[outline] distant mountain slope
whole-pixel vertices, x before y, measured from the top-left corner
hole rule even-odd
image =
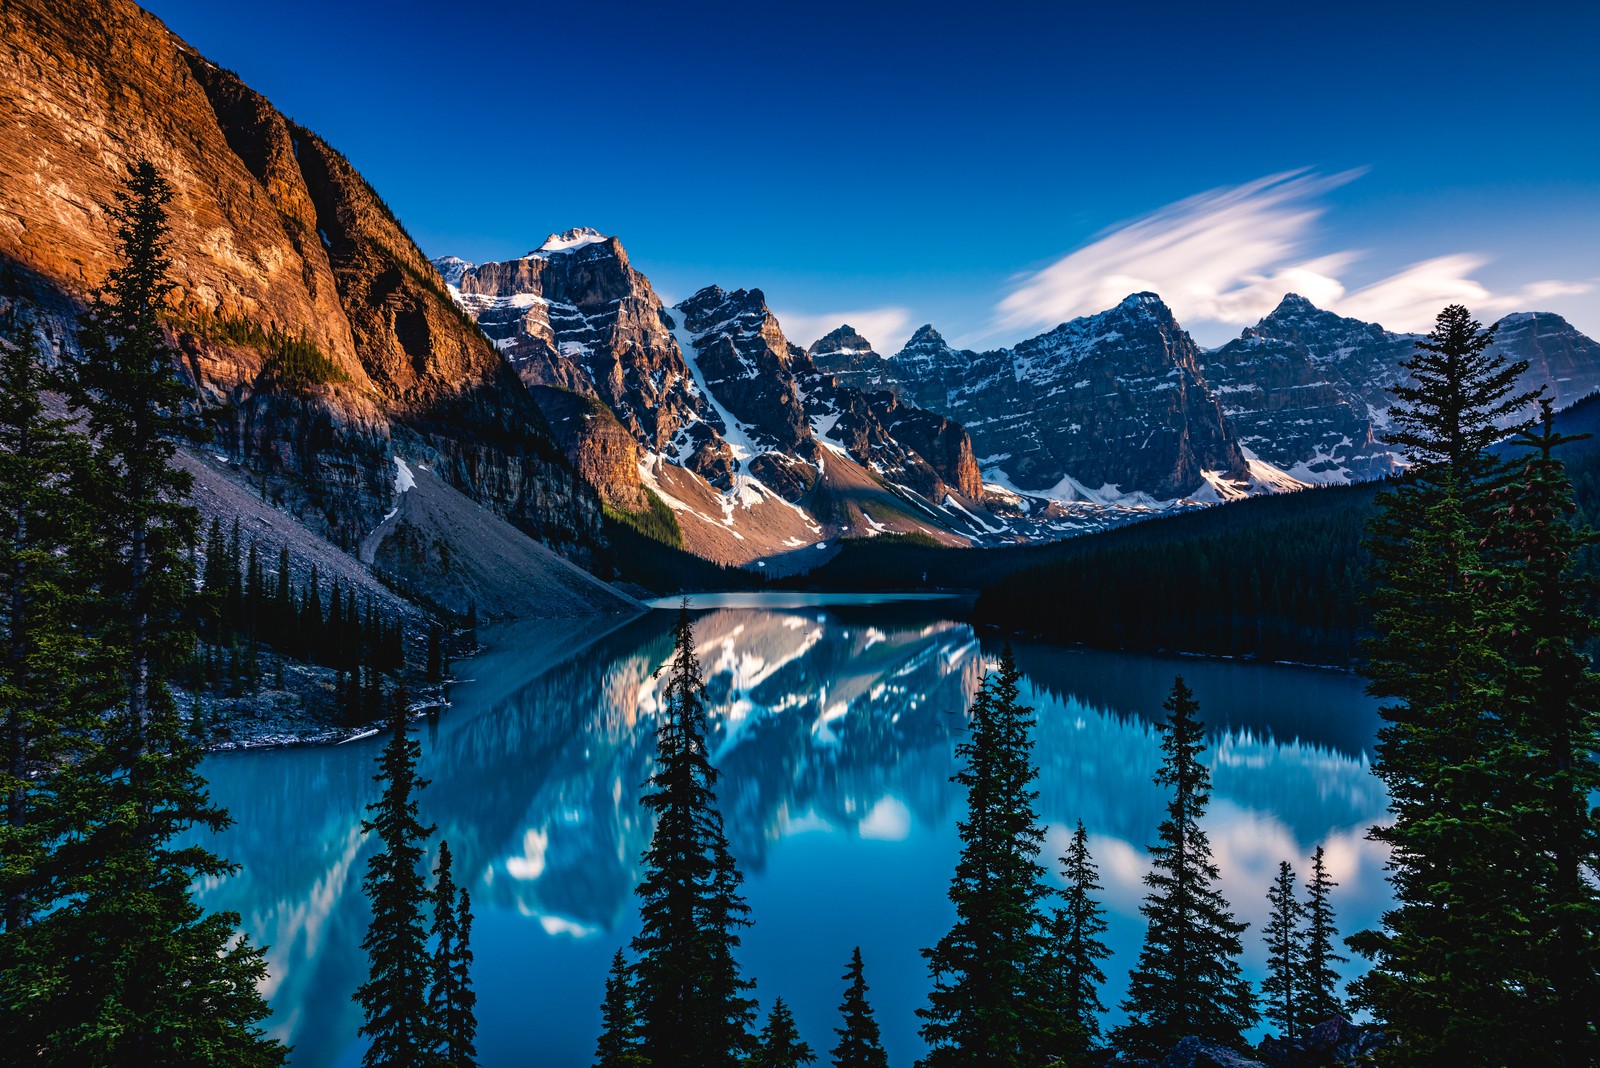
[[[888,390],[855,380],[790,343],[760,290],[705,288],[670,309],[664,306],[617,239],[583,228],[552,235],[538,248],[513,261],[478,264],[447,256],[433,261],[462,310],[474,318],[530,386],[566,455],[613,507],[636,516],[652,510],[652,496],[673,513],[683,545],[708,560],[783,572],[806,567],[838,537],[902,531],[952,543],[1028,536],[1016,524],[1049,518],[1025,516],[1008,494],[992,500],[982,483],[969,438],[961,425]]]
[[[1155,504],[1185,500],[1206,503],[1255,493],[1380,477],[1397,469],[1404,459],[1382,440],[1393,387],[1421,335],[1399,333],[1317,308],[1302,297],[1289,293],[1275,310],[1219,350],[1200,351],[1157,295],[1143,292],[1104,312],[1071,321],[1010,348],[981,352],[952,348],[931,325],[922,328],[890,359],[871,351],[854,332],[842,327],[813,345],[818,358],[855,380],[886,384],[926,407],[960,421],[972,435],[985,478],[1054,501]],[[1524,388],[1544,387],[1557,404],[1567,404],[1600,386],[1600,345],[1551,313],[1516,313],[1495,323],[1496,348],[1508,358],[1529,360]]]
[[[952,349],[931,326],[922,327],[886,367],[893,382],[920,403],[960,421],[971,433],[984,470],[1022,490],[1065,499],[1081,498],[1086,490],[1108,497],[1137,494],[1164,501],[1194,495],[1215,481],[1245,482],[1251,477],[1248,465],[1202,375],[1200,350],[1156,294],[1137,293],[1106,312],[1074,320],[1010,348],[981,352]]]
[[[56,352],[74,347],[75,312],[111,266],[114,244],[108,209],[133,159],[148,156],[171,185],[172,333],[184,353],[197,409],[209,420],[223,451],[267,481],[271,495],[344,547],[351,547],[391,508],[391,455],[397,442],[471,497],[581,559],[591,551],[599,531],[599,502],[558,451],[536,406],[507,362],[455,306],[437,273],[374,191],[337,152],[126,0],[17,0],[0,7],[0,116],[8,132],[0,142],[0,304],[24,303],[44,319],[40,329]]]

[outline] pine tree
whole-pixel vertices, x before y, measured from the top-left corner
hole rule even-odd
[[[1268,948],[1267,965],[1268,974],[1261,984],[1266,1019],[1279,1028],[1280,1036],[1289,1042],[1298,1039],[1306,1021],[1303,1001],[1307,934],[1305,929],[1306,907],[1296,897],[1296,877],[1288,861],[1281,861],[1277,875],[1267,894],[1270,910],[1263,938]]]
[[[1098,996],[1099,987],[1107,981],[1099,962],[1109,958],[1111,952],[1101,939],[1107,927],[1103,908],[1095,895],[1102,889],[1088,845],[1086,829],[1080,819],[1066,853],[1060,858],[1065,885],[1061,895],[1063,904],[1054,910],[1049,927],[1045,954],[1050,1026],[1053,1038],[1048,1053],[1067,1064],[1082,1063],[1100,1037],[1098,1014],[1106,1011]]]
[[[602,1029],[597,1044],[594,1068],[647,1068],[650,1063],[640,1048],[640,1031],[631,976],[623,951],[619,948],[615,953],[606,983],[602,1009]]]
[[[452,860],[448,842],[441,841],[439,858],[435,871],[435,885],[431,894],[433,918],[430,936],[434,943],[433,964],[429,994],[429,1012],[435,1031],[431,1044],[435,1063],[444,1068],[467,1068],[476,1064],[475,1036],[476,1032],[475,995],[470,984],[470,913],[466,889],[457,889],[451,870]]]
[[[834,1029],[840,1040],[831,1052],[834,1068],[888,1068],[887,1056],[881,1044],[880,1031],[867,998],[868,987],[865,981],[861,953],[858,945],[853,950],[851,962],[843,978],[848,984],[840,1008],[842,1026]]]
[[[1044,1013],[1044,978],[1041,974],[1044,870],[1037,858],[1044,834],[1036,815],[1031,731],[1033,710],[1019,701],[1019,673],[1009,646],[1005,647],[998,671],[984,677],[970,711],[970,735],[955,750],[966,765],[951,779],[967,790],[967,815],[957,824],[963,847],[948,894],[957,914],[954,927],[935,947],[923,951],[934,983],[927,1008],[917,1010],[929,1051],[921,1063],[932,1068],[961,1065],[1022,1065],[1036,1062],[1049,1030],[1040,1026]]]
[[[1414,463],[1396,489],[1378,496],[1379,511],[1369,527],[1375,632],[1364,668],[1371,693],[1385,700],[1373,769],[1388,789],[1393,823],[1371,829],[1368,836],[1387,845],[1395,906],[1383,915],[1381,929],[1354,934],[1347,943],[1374,964],[1350,989],[1398,1038],[1390,1057],[1396,1064],[1484,1064],[1513,1047],[1535,1061],[1554,1061],[1553,1036],[1537,1008],[1545,985],[1535,931],[1523,909],[1535,897],[1521,816],[1526,740],[1508,705],[1507,686],[1516,671],[1515,615],[1499,577],[1510,528],[1496,513],[1508,466],[1487,449],[1533,397],[1515,388],[1526,362],[1508,364],[1489,347],[1492,337],[1461,306],[1449,306],[1406,367],[1415,383],[1395,388],[1393,441],[1406,447]]]
[[[363,834],[377,834],[379,849],[369,858],[362,885],[372,908],[372,918],[362,946],[369,958],[369,978],[355,993],[365,1016],[359,1033],[371,1041],[361,1060],[364,1068],[416,1065],[424,1061],[438,1029],[429,1007],[428,989],[434,966],[428,951],[422,908],[428,894],[419,866],[423,857],[423,843],[434,831],[420,823],[415,793],[429,784],[415,772],[421,745],[410,736],[403,695],[397,692],[392,698],[389,716],[390,737],[382,752],[374,780],[382,790],[380,798],[367,807],[370,817],[362,821]]]
[[[73,473],[87,468],[87,441],[64,420],[47,417],[41,392],[50,379],[42,370],[36,339],[27,324],[8,322],[0,337],[0,618],[0,747],[0,794],[6,811],[0,831],[0,928],[7,936],[0,951],[0,967],[14,980],[7,963],[33,914],[52,905],[47,869],[63,814],[55,810],[62,789],[70,796],[74,767],[82,764],[96,724],[95,680],[81,666],[91,662],[95,644],[80,626],[83,590],[72,565],[74,542],[86,523],[81,496],[73,485]]]
[[[1590,800],[1600,788],[1600,718],[1600,684],[1583,649],[1598,629],[1587,607],[1596,591],[1593,581],[1574,581],[1575,559],[1600,540],[1595,531],[1575,526],[1572,484],[1554,450],[1585,437],[1557,433],[1550,401],[1542,398],[1540,423],[1515,441],[1527,451],[1495,496],[1504,557],[1495,584],[1507,604],[1505,646],[1514,670],[1507,684],[1506,711],[1515,727],[1517,741],[1506,773],[1517,820],[1525,894],[1520,903],[1541,944],[1536,951],[1546,987],[1539,1015],[1551,1035],[1551,1061],[1572,1066],[1600,1061],[1600,898],[1594,876],[1600,872],[1600,825],[1590,814]]]
[[[1332,889],[1338,885],[1329,875],[1326,867],[1324,846],[1319,845],[1313,854],[1311,873],[1307,886],[1305,951],[1301,972],[1302,1020],[1309,1027],[1346,1013],[1345,1006],[1337,994],[1340,981],[1334,965],[1347,960],[1335,952],[1336,925],[1330,897]]]
[[[201,753],[181,725],[169,683],[184,667],[194,644],[188,626],[197,513],[186,501],[191,479],[171,466],[187,397],[161,326],[168,294],[165,211],[171,191],[148,161],[139,161],[112,211],[120,258],[82,320],[79,352],[65,384],[70,403],[83,414],[93,443],[83,493],[96,504],[77,561],[95,592],[82,624],[95,635],[99,662],[79,665],[92,672],[110,665],[98,697],[105,714],[96,744],[74,767],[70,815],[52,860],[53,889],[61,904],[29,929],[29,950],[36,964],[23,1001],[9,1005],[9,1053],[34,1063],[282,1064],[286,1050],[263,1036],[259,1026],[268,1011],[257,986],[267,970],[260,952],[237,931],[237,914],[204,912],[191,897],[195,883],[230,875],[237,869],[201,845],[182,844],[197,828],[214,834],[229,825],[227,814],[211,803],[198,769]]]
[[[1199,757],[1205,748],[1204,729],[1193,693],[1179,676],[1164,707],[1170,716],[1159,724],[1164,760],[1153,781],[1173,791],[1156,842],[1150,849],[1154,865],[1143,881],[1151,889],[1140,909],[1149,923],[1123,1008],[1130,1018],[1112,1034],[1114,1043],[1130,1052],[1148,1057],[1163,1052],[1185,1035],[1194,1034],[1236,1048],[1257,1018],[1251,986],[1240,974],[1241,935],[1248,926],[1236,920],[1215,885],[1220,874],[1212,859],[1208,837],[1200,826],[1210,795],[1210,773]]]
[[[638,958],[634,968],[643,1050],[654,1068],[733,1068],[751,1051],[755,1002],[745,994],[755,985],[741,976],[733,954],[740,943],[739,929],[749,924],[748,909],[738,891],[742,878],[730,855],[714,792],[718,774],[709,761],[704,686],[693,644],[692,626],[686,603],[675,627],[675,653],[662,694],[663,712],[658,726],[656,766],[641,802],[656,819],[651,841],[642,858],[646,872],[636,890],[641,900],[641,932],[632,942]]]
[[[779,996],[775,999],[767,1021],[760,1034],[755,1052],[746,1063],[753,1068],[794,1068],[815,1062],[817,1058],[809,1045],[800,1039],[793,1015],[783,998]]]

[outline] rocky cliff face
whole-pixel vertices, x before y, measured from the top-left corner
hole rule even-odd
[[[723,562],[749,562],[825,542],[840,533],[908,529],[961,539],[974,530],[972,518],[945,504],[953,493],[981,511],[983,490],[970,440],[958,424],[880,388],[867,390],[819,367],[813,358],[789,342],[760,291],[706,287],[673,308],[664,308],[645,277],[631,266],[621,243],[586,228],[551,236],[540,248],[516,260],[475,265],[451,256],[433,262],[463,310],[473,317],[528,384],[568,457],[610,503],[633,512],[648,505],[647,487],[679,513],[690,548]],[[871,346],[857,335],[855,345],[866,354]]]
[[[147,156],[171,184],[172,332],[195,390],[195,403],[217,430],[217,445],[266,480],[268,492],[344,545],[352,545],[389,508],[393,450],[427,458],[450,483],[551,541],[578,552],[596,536],[597,503],[556,449],[540,414],[510,367],[454,305],[441,279],[376,194],[339,154],[126,0],[19,0],[0,8],[0,119],[11,133],[0,142],[0,257],[10,298],[31,306],[60,351],[73,348],[75,312],[111,266],[115,248],[108,211],[133,159]],[[311,353],[311,372],[288,373],[286,352]]]
[[[1381,476],[1395,469],[1404,458],[1383,440],[1392,398],[1387,390],[1405,377],[1400,363],[1412,354],[1421,335],[1389,332],[1379,325],[1343,317],[1318,308],[1299,295],[1288,294],[1273,312],[1228,344],[1204,357],[1204,374],[1224,406],[1243,446],[1297,478],[1309,482],[1349,481]],[[1559,407],[1569,404],[1600,386],[1600,345],[1551,313],[1516,313],[1495,323],[1495,349],[1508,360],[1528,359],[1530,366],[1518,384],[1525,389],[1544,387]]]
[[[1249,468],[1200,369],[1200,350],[1156,295],[1143,292],[1098,315],[1076,319],[1011,348],[980,352],[952,349],[930,325],[920,329],[888,365],[895,382],[920,403],[959,421],[973,437],[980,463],[1019,488],[1068,499],[1084,490],[1170,499],[1196,494],[1212,478],[1248,480]]]
[[[848,324],[844,324],[819,339],[806,352],[817,371],[834,377],[840,384],[868,391],[894,388],[894,384],[885,358],[875,351],[871,343]]]

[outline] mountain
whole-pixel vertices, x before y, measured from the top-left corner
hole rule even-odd
[[[675,517],[684,547],[713,561],[787,570],[809,566],[812,546],[824,549],[837,537],[912,532],[956,545],[975,539],[1024,537],[995,511],[1014,510],[1007,501],[988,501],[968,435],[959,424],[840,366],[836,350],[803,351],[788,340],[760,290],[708,286],[668,309],[615,238],[583,227],[556,234],[516,261],[474,264],[453,256],[432,261],[461,309],[477,323],[530,388],[566,455],[612,507],[640,513],[658,502]],[[871,344],[857,335],[853,345],[867,353]]]
[[[1318,308],[1301,296],[1289,293],[1267,317],[1203,359],[1206,378],[1221,401],[1242,446],[1303,482],[1340,482],[1378,477],[1394,470],[1404,461],[1399,451],[1383,442],[1391,399],[1387,389],[1405,378],[1400,362],[1411,355],[1422,335],[1390,332],[1379,325],[1344,317]],[[1494,348],[1509,360],[1528,359],[1530,367],[1518,384],[1525,389],[1543,387],[1560,408],[1600,388],[1600,345],[1552,313],[1515,313],[1494,323]]]
[[[74,351],[77,314],[111,267],[115,248],[110,209],[133,160],[147,156],[172,186],[170,252],[175,289],[167,325],[193,392],[193,412],[213,430],[213,450],[230,458],[232,471],[309,528],[350,551],[396,505],[395,456],[424,465],[449,486],[576,559],[585,560],[600,536],[600,500],[562,455],[545,420],[512,366],[455,305],[441,278],[378,195],[338,152],[126,0],[18,0],[0,6],[0,108],[8,133],[0,142],[0,306],[22,306],[55,357]]]
[[[1139,494],[1148,500],[1172,500],[1247,485],[1253,474],[1201,372],[1202,352],[1156,294],[1138,292],[1108,311],[1074,320],[1010,348],[978,352],[953,349],[932,326],[923,326],[887,364],[894,384],[919,403],[961,422],[972,436],[983,467],[993,480],[1055,499],[1116,500]]]

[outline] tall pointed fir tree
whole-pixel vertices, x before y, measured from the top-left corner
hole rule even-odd
[[[369,958],[369,978],[354,994],[365,1015],[359,1033],[370,1041],[362,1059],[363,1068],[397,1068],[425,1063],[439,1032],[427,998],[433,970],[423,912],[428,893],[420,867],[424,854],[423,843],[434,831],[420,822],[416,793],[429,784],[416,771],[421,745],[410,735],[403,693],[393,694],[389,712],[389,738],[381,754],[373,780],[382,789],[379,799],[368,805],[361,831],[378,836],[378,848],[369,859],[362,884],[373,914],[362,946]]]
[[[1110,950],[1101,939],[1108,927],[1097,895],[1102,889],[1088,845],[1086,829],[1080,819],[1066,853],[1060,858],[1064,883],[1060,906],[1053,911],[1048,930],[1045,954],[1050,1027],[1053,1040],[1047,1053],[1065,1064],[1084,1063],[1101,1035],[1098,1015],[1106,1010],[1097,992],[1107,979],[1099,963],[1110,957]]]
[[[433,1063],[442,1068],[470,1068],[476,1064],[476,995],[471,985],[470,968],[473,957],[470,945],[470,901],[466,888],[457,888],[452,871],[452,856],[447,841],[441,841],[439,858],[435,870],[435,884],[431,894],[433,917],[430,935],[433,942],[433,966],[429,991],[429,1013],[435,1032],[432,1042]]]
[[[597,1042],[594,1068],[648,1068],[650,1062],[641,1049],[640,1032],[631,973],[622,950],[616,950],[606,982],[602,1008],[602,1030]]]
[[[642,930],[632,943],[637,959],[634,975],[643,1051],[654,1068],[735,1068],[752,1050],[755,1001],[746,994],[755,984],[742,977],[733,953],[740,944],[739,929],[749,925],[748,908],[738,890],[743,879],[729,852],[715,793],[718,774],[709,761],[704,685],[694,647],[691,618],[685,603],[675,627],[675,653],[661,697],[656,764],[641,802],[655,819],[651,842],[642,857],[645,873],[638,887]]]
[[[756,1051],[746,1063],[751,1068],[799,1068],[803,1065],[814,1063],[817,1059],[810,1046],[800,1038],[792,1012],[780,995],[775,998],[766,1023],[760,1034]]]
[[[193,566],[185,550],[197,534],[198,514],[186,501],[190,479],[170,465],[187,395],[161,325],[169,292],[166,212],[171,190],[148,161],[139,161],[112,211],[119,259],[81,321],[80,350],[65,383],[70,403],[83,414],[93,446],[83,492],[96,504],[75,567],[82,568],[94,592],[81,624],[96,640],[96,658],[74,665],[101,680],[97,742],[74,767],[68,819],[50,863],[55,906],[30,935],[37,968],[24,1001],[7,1014],[12,1050],[35,1063],[281,1064],[287,1050],[261,1033],[268,1010],[257,986],[267,971],[260,951],[239,933],[236,913],[203,911],[192,897],[196,883],[229,875],[237,869],[201,845],[183,843],[196,828],[215,833],[229,824],[226,813],[212,804],[198,769],[201,752],[180,724],[170,685],[193,648],[188,626]]]
[[[1507,649],[1515,670],[1507,686],[1508,712],[1517,734],[1509,783],[1530,896],[1522,903],[1537,937],[1546,987],[1541,1015],[1551,1036],[1552,1063],[1576,1065],[1600,1062],[1600,821],[1590,812],[1590,800],[1600,789],[1600,718],[1600,684],[1583,649],[1598,628],[1587,608],[1596,592],[1593,579],[1578,580],[1574,574],[1577,557],[1597,543],[1596,531],[1575,525],[1572,484],[1555,450],[1584,437],[1558,433],[1550,402],[1542,398],[1540,423],[1516,440],[1525,450],[1496,496],[1497,515],[1505,532],[1498,587],[1509,603]]]
[[[1145,937],[1123,1006],[1129,1020],[1112,1034],[1114,1043],[1123,1050],[1144,1056],[1161,1054],[1184,1035],[1193,1034],[1237,1048],[1257,1019],[1252,989],[1240,972],[1241,937],[1248,925],[1235,920],[1228,904],[1216,887],[1220,872],[1213,861],[1208,837],[1200,825],[1210,797],[1210,774],[1200,757],[1205,748],[1204,729],[1192,691],[1179,676],[1164,707],[1170,715],[1160,724],[1164,760],[1153,781],[1171,790],[1166,816],[1158,829],[1158,842],[1150,848],[1154,867],[1143,879],[1150,891],[1140,909],[1148,921]]]
[[[1555,1060],[1554,1036],[1540,1007],[1547,984],[1538,956],[1540,934],[1525,910],[1540,897],[1519,811],[1527,800],[1517,778],[1526,771],[1524,726],[1509,708],[1507,686],[1516,671],[1516,616],[1499,576],[1511,527],[1497,511],[1508,465],[1488,449],[1525,410],[1532,397],[1515,386],[1527,362],[1507,363],[1491,345],[1492,339],[1462,306],[1451,305],[1405,366],[1412,383],[1396,387],[1391,440],[1406,449],[1413,463],[1397,488],[1380,495],[1367,540],[1372,563],[1374,632],[1364,666],[1371,693],[1384,700],[1373,769],[1388,789],[1393,822],[1372,828],[1368,836],[1389,846],[1394,906],[1383,914],[1380,930],[1362,931],[1347,941],[1373,964],[1350,990],[1398,1039],[1389,1057],[1395,1064],[1486,1064],[1513,1047],[1540,1064]]]
[[[1030,1065],[1038,1061],[1049,1029],[1040,1026],[1045,1014],[1042,951],[1044,869],[1037,859],[1044,835],[1036,814],[1032,746],[1033,710],[1020,702],[1019,672],[1008,644],[996,671],[986,675],[971,706],[969,735],[955,750],[965,765],[952,779],[967,791],[967,814],[957,825],[963,847],[948,893],[957,915],[953,927],[933,948],[924,950],[933,982],[927,1007],[917,1010],[923,1022],[919,1032],[930,1048],[921,1063],[929,1068],[978,1065]]]
[[[82,496],[73,485],[73,473],[87,468],[87,441],[64,420],[48,416],[41,393],[47,381],[32,328],[13,312],[0,322],[0,628],[0,747],[0,793],[5,815],[0,827],[0,995],[0,1003],[12,1004],[11,984],[24,982],[26,926],[54,904],[48,871],[63,813],[55,805],[93,741],[96,708],[93,680],[84,678],[77,665],[91,661],[92,639],[77,625],[82,607],[81,576],[73,569],[74,549],[87,521]]]
[[[867,998],[868,991],[860,947],[853,948],[851,961],[843,978],[848,983],[840,1009],[842,1025],[834,1029],[840,1041],[830,1052],[834,1068],[888,1068],[887,1055],[881,1044],[880,1030]]]
[[[1306,1023],[1303,1001],[1304,969],[1306,946],[1306,907],[1296,896],[1296,878],[1290,863],[1281,860],[1277,875],[1268,890],[1269,913],[1263,936],[1267,949],[1267,976],[1262,980],[1263,1009],[1267,1021],[1278,1028],[1280,1037],[1290,1042],[1298,1039]]]
[[[1337,932],[1330,892],[1338,885],[1330,876],[1326,867],[1324,846],[1319,845],[1313,854],[1311,872],[1307,883],[1305,951],[1301,971],[1302,1019],[1307,1026],[1314,1026],[1333,1017],[1345,1015],[1346,1009],[1338,994],[1340,979],[1334,965],[1347,960],[1335,951]]]

